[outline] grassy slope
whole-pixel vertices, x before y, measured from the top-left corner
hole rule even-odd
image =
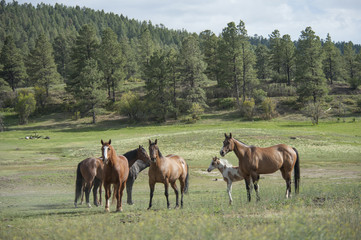
[[[193,239],[216,238],[234,239],[239,237],[267,239],[293,238],[306,239],[357,239],[361,234],[360,226],[361,154],[361,121],[340,123],[330,121],[322,123],[318,126],[312,126],[307,122],[288,121],[279,119],[267,122],[245,122],[219,115],[206,115],[202,121],[195,124],[128,126],[118,121],[103,121],[96,126],[64,119],[61,115],[52,115],[26,126],[11,127],[9,132],[0,133],[0,239],[19,238],[85,238],[170,239]],[[148,139],[158,138],[160,148],[163,154],[175,153],[184,157],[191,167],[191,179],[190,192],[185,198],[185,208],[181,210],[166,210],[163,186],[157,183],[153,211],[146,211],[149,195],[147,180],[147,171],[142,172],[134,185],[134,194],[135,206],[124,205],[124,213],[103,214],[103,207],[90,209],[83,207],[74,210],[73,205],[76,163],[89,156],[98,156],[100,152],[100,139],[111,139],[118,153],[123,153],[140,145],[147,147]],[[219,154],[224,132],[232,132],[235,137],[249,144],[263,146],[284,143],[294,146],[299,150],[301,158],[301,194],[290,200],[284,200],[285,184],[278,172],[271,175],[262,175],[260,183],[261,199],[260,203],[247,203],[244,182],[233,185],[234,206],[228,206],[225,182],[213,180],[221,178],[217,172],[206,173],[211,157]],[[24,137],[35,132],[50,139],[25,140]],[[226,158],[236,166],[237,159],[231,152]],[[173,191],[170,191],[170,199],[173,207],[175,199]],[[296,137],[295,141],[289,137]]]

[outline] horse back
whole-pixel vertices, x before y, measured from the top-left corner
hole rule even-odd
[[[93,158],[87,158],[80,162],[80,171],[83,178],[87,181],[92,181],[97,174],[98,166],[99,165],[98,160],[100,160],[101,159]]]

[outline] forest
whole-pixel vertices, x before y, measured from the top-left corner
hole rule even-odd
[[[329,34],[323,39],[314,32],[311,26],[300,30],[298,41],[292,41],[290,35],[281,33],[276,29],[266,37],[249,35],[244,21],[226,23],[220,35],[206,29],[198,34],[180,30],[172,30],[163,25],[153,25],[151,21],[143,22],[121,15],[77,7],[68,7],[57,3],[53,5],[40,4],[36,6],[29,4],[7,3],[2,0],[0,6],[0,118],[1,131],[6,129],[6,123],[3,116],[3,112],[17,112],[18,124],[26,124],[32,116],[39,116],[57,112],[68,114],[72,118],[90,117],[95,124],[98,116],[111,111],[126,117],[133,122],[149,121],[162,122],[181,119],[189,123],[196,122],[206,111],[234,111],[244,120],[271,119],[281,114],[300,113],[310,118],[313,124],[318,124],[320,118],[331,115],[336,117],[355,116],[361,112],[360,86],[361,82],[361,45],[350,42],[334,42]]]

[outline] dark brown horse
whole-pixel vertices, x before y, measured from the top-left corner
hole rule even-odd
[[[233,150],[239,160],[239,168],[245,180],[247,192],[248,201],[251,201],[250,188],[250,179],[252,178],[258,201],[259,200],[258,187],[259,174],[268,174],[273,173],[280,169],[282,176],[286,182],[286,198],[291,197],[291,174],[294,168],[295,188],[295,192],[298,193],[299,191],[300,174],[299,157],[298,153],[296,149],[284,144],[280,144],[265,148],[249,146],[232,137],[232,133],[229,136],[225,133],[225,138],[220,153],[221,156],[225,156],[229,152]]]
[[[78,163],[77,171],[75,197],[74,205],[77,207],[77,201],[82,194],[81,205],[83,201],[83,195],[85,192],[86,199],[87,207],[91,207],[89,200],[89,196],[92,186],[93,188],[94,205],[97,206],[101,205],[102,201],[101,199],[103,172],[103,161],[99,158],[88,158]],[[98,201],[97,196],[97,190],[99,187],[99,193],[100,197]]]
[[[129,172],[129,168],[128,161],[125,156],[117,156],[116,152],[111,143],[111,139],[107,142],[103,142],[101,139],[102,148],[101,149],[102,154],[102,158],[104,162],[104,170],[103,181],[105,192],[105,198],[106,202],[105,207],[105,211],[109,212],[109,200],[111,196],[111,184],[114,184],[114,193],[117,200],[117,204],[116,211],[122,211],[122,199],[123,191],[125,187]]]
[[[183,197],[184,193],[187,193],[189,184],[189,175],[188,166],[183,158],[179,156],[175,155],[167,155],[165,158],[158,149],[157,138],[153,144],[149,139],[149,153],[151,161],[148,176],[149,174],[150,198],[148,210],[152,207],[152,201],[155,185],[158,182],[164,184],[165,190],[165,194],[167,202],[167,208],[170,207],[168,195],[168,187],[170,183],[176,195],[176,204],[175,208],[179,207],[178,189],[176,184],[176,180],[180,180],[181,194],[181,207],[183,207]]]

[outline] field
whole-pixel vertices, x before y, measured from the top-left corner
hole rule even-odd
[[[292,120],[279,118],[272,121],[243,122],[221,114],[207,115],[200,121],[194,124],[128,125],[118,120],[102,120],[95,126],[87,124],[84,120],[78,121],[67,120],[61,115],[54,114],[40,119],[26,126],[12,126],[5,132],[0,133],[0,239],[110,239],[114,238],[133,239],[361,239],[361,118],[349,119],[338,123],[336,119],[323,120],[318,126],[312,126],[309,121]],[[118,155],[142,145],[147,149],[149,139],[156,139],[163,154],[174,153],[183,156],[190,166],[190,192],[184,197],[184,209],[166,209],[163,185],[157,183],[152,210],[148,211],[149,191],[147,170],[143,171],[135,182],[133,189],[134,205],[126,205],[124,195],[122,213],[115,213],[115,204],[111,205],[111,213],[104,213],[104,206],[89,208],[82,204],[78,209],[73,206],[76,164],[87,157],[100,155],[100,140],[111,139]],[[301,182],[300,195],[285,200],[285,183],[279,172],[261,176],[260,185],[261,202],[255,202],[255,193],[251,202],[247,202],[244,181],[233,184],[233,205],[229,207],[226,185],[218,171],[210,173],[206,171],[213,156],[219,155],[225,132],[231,132],[237,138],[251,145],[266,146],[283,143],[293,146],[299,151],[301,162]],[[232,164],[237,165],[238,161],[233,152],[225,156]],[[175,195],[170,188],[171,207],[175,206]],[[36,134],[43,137],[26,141],[25,137]]]

